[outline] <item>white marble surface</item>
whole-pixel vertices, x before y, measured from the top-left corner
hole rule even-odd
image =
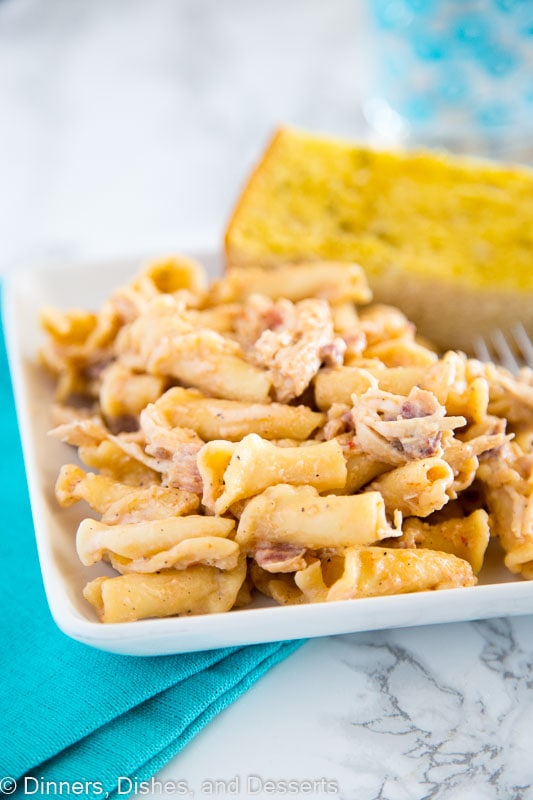
[[[0,0],[0,272],[52,261],[141,253],[158,253],[193,241],[218,242],[238,187],[273,127],[281,121],[353,136],[364,135],[357,103],[366,80],[362,51],[366,40],[358,0],[225,0]],[[288,796],[339,797],[345,800],[528,800],[533,797],[533,699],[532,695],[533,617],[353,635],[312,641],[270,673],[214,721],[160,773],[161,780],[186,779],[198,798],[208,797],[201,782],[218,778],[227,784],[217,797],[282,797],[282,790],[254,792],[258,781],[247,787],[247,776],[300,782],[300,792]],[[306,793],[305,780],[319,781]]]
[[[239,777],[238,792],[219,793],[218,797],[282,797],[281,793],[246,793],[248,776],[253,790],[259,785],[258,779],[316,781],[317,790],[304,796],[350,800],[531,800],[533,794],[532,738],[533,708],[531,689],[533,619],[525,618],[433,626],[310,640],[287,661],[274,668],[265,678],[209,725],[158,777],[167,781],[186,778],[197,799],[210,796],[201,789],[205,779],[223,779],[231,790]],[[329,791],[320,789],[322,779],[330,781]]]

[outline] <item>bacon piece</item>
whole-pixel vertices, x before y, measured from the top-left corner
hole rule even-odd
[[[275,544],[265,543],[258,547],[253,555],[256,562],[262,569],[271,573],[282,573],[295,572],[308,566],[304,558],[306,549],[296,545],[279,543]]]
[[[205,442],[192,430],[187,428],[169,426],[161,413],[154,404],[150,404],[141,412],[140,419],[141,429],[146,438],[145,452],[154,459],[155,465],[151,464],[152,468],[162,473],[163,485],[201,494],[203,486],[201,477],[197,467],[197,454]]]

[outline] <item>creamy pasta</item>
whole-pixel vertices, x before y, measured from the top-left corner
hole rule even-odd
[[[360,266],[320,261],[286,265],[275,270],[233,269],[209,286],[202,266],[187,258],[173,257],[148,263],[127,286],[117,289],[97,311],[43,309],[41,321],[46,337],[40,360],[57,382],[53,435],[75,448],[79,461],[62,466],[56,485],[56,498],[63,508],[84,500],[95,515],[81,521],[74,541],[80,561],[87,566],[106,562],[114,571],[88,582],[83,595],[106,624],[162,616],[224,612],[250,603],[250,588],[283,605],[319,602],[476,585],[490,537],[499,537],[508,570],[533,579],[533,375],[527,370],[517,376],[452,351],[439,355],[397,308],[374,304]]]

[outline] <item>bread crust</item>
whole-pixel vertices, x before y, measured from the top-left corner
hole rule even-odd
[[[257,266],[272,268],[288,262],[307,261],[316,259],[356,261],[365,269],[375,300],[400,307],[416,324],[420,333],[434,341],[440,348],[453,348],[471,352],[475,338],[480,335],[485,336],[496,327],[506,328],[519,320],[533,333],[533,291],[523,257],[521,267],[513,261],[515,250],[510,246],[507,258],[509,266],[496,280],[474,283],[454,269],[438,271],[440,262],[433,261],[434,269],[427,274],[402,263],[396,264],[393,252],[379,264],[367,263],[356,251],[339,255],[329,252],[327,241],[314,240],[320,252],[313,249],[305,230],[291,253],[273,252],[259,234],[257,251],[253,252],[253,240],[241,225],[259,198],[261,208],[264,195],[276,207],[276,192],[268,194],[269,170],[276,167],[276,158],[285,159],[284,149],[285,137],[295,137],[294,152],[298,146],[298,130],[288,127],[280,127],[274,133],[260,159],[252,171],[232,212],[225,236],[225,266]],[[456,157],[442,153],[435,153],[435,160],[461,167],[472,167],[472,185],[484,187],[485,183],[475,184],[480,170],[489,169],[486,192],[492,192],[490,174],[491,168],[501,175],[500,165],[474,158]],[[533,187],[533,172],[524,166],[501,164],[505,177],[509,182],[509,198],[524,196],[516,193],[516,176]],[[514,285],[505,279],[516,269],[516,276],[524,276],[524,283]],[[453,217],[450,221],[449,236],[463,236],[461,227],[454,229]],[[336,139],[323,138],[323,143],[344,144],[358,148],[355,144]],[[313,233],[313,216],[320,213],[315,207],[306,222]],[[498,208],[488,207],[494,214],[494,229],[498,230]],[[510,228],[508,233],[510,245],[518,233]],[[443,192],[455,190],[453,184],[443,184]],[[267,192],[261,187],[262,175],[266,175]],[[301,132],[303,142],[314,135]],[[473,221],[471,231],[482,238]],[[294,238],[294,231],[288,227],[288,239]],[[531,249],[531,274],[533,274],[533,243]],[[527,219],[529,202],[522,215]],[[292,197],[300,186],[296,180]],[[425,153],[412,153],[414,159]],[[505,246],[505,239],[501,239],[498,246]],[[404,252],[400,241],[398,253]],[[418,219],[425,220],[423,213]]]
[[[240,253],[233,246],[233,238],[238,219],[249,198],[258,177],[262,172],[265,166],[277,149],[279,143],[285,133],[288,129],[284,126],[279,126],[274,132],[268,141],[264,150],[259,160],[253,168],[230,215],[224,237],[224,264],[227,269],[229,265],[238,266],[246,266],[248,263],[246,257],[242,258],[242,264]]]
[[[533,292],[473,288],[455,284],[449,281],[417,276],[408,276],[402,271],[391,271],[386,274],[367,275],[376,302],[387,303],[401,308],[408,318],[416,322],[418,332],[429,339],[441,350],[454,349],[463,351],[470,355],[474,354],[476,339],[480,336],[488,338],[495,329],[506,329],[518,321],[522,322],[527,330],[533,331]]]

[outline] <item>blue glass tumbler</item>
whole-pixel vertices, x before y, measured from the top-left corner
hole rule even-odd
[[[400,143],[417,146],[434,146],[496,158],[525,162],[533,160],[533,0],[368,0],[369,19],[372,30],[369,40],[371,67],[363,109],[375,140],[382,144]]]

